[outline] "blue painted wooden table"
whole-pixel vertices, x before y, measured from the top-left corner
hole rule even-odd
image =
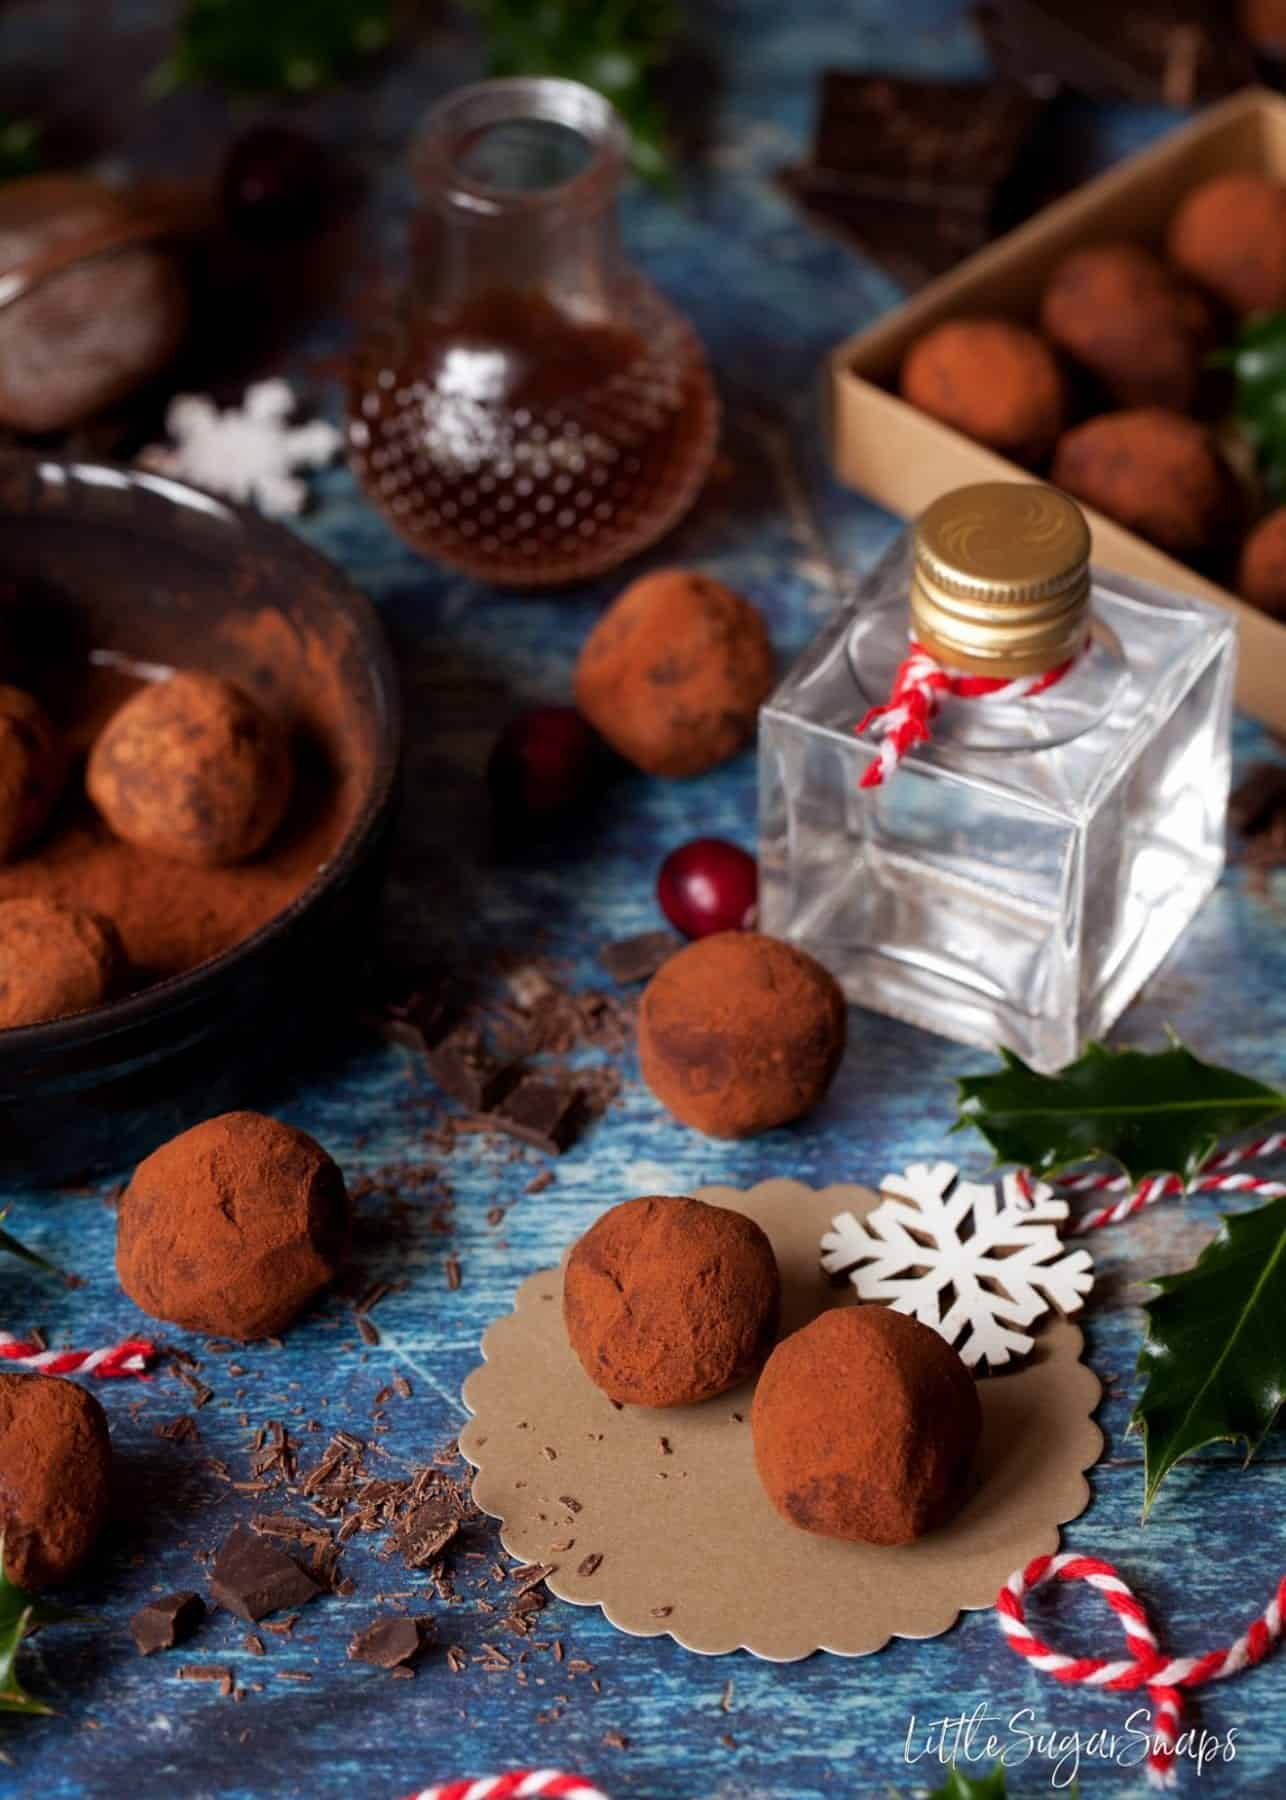
[[[1068,1740],[1061,1764],[1038,1754],[1010,1776],[1019,1797],[1067,1784],[1080,1733],[1085,1795],[1141,1791],[1141,1774],[1089,1754],[1089,1734],[1123,1727],[1134,1700],[1057,1688],[1018,1663],[987,1614],[967,1615],[938,1642],[895,1642],[872,1659],[768,1666],[741,1654],[706,1662],[671,1643],[622,1638],[598,1613],[554,1603],[541,1628],[594,1667],[593,1681],[535,1657],[526,1683],[430,1655],[410,1682],[346,1661],[345,1641],[400,1581],[358,1541],[345,1558],[357,1593],[318,1601],[263,1660],[242,1649],[243,1625],[219,1612],[184,1654],[139,1659],[126,1633],[129,1616],[151,1593],[204,1584],[195,1556],[259,1503],[211,1475],[210,1458],[244,1477],[253,1429],[270,1417],[370,1435],[374,1394],[401,1373],[413,1396],[391,1399],[385,1448],[396,1472],[427,1460],[462,1423],[459,1393],[486,1324],[607,1205],[626,1195],[789,1174],[810,1183],[866,1178],[941,1149],[952,1114],[952,1079],[982,1058],[859,1011],[845,1064],[822,1111],[797,1128],[729,1147],[692,1135],[658,1111],[626,1056],[623,1100],[557,1165],[552,1186],[528,1194],[532,1163],[505,1163],[484,1140],[467,1140],[450,1159],[450,1231],[430,1230],[430,1207],[408,1190],[397,1235],[385,1194],[361,1200],[360,1281],[401,1283],[378,1307],[379,1347],[360,1343],[347,1302],[332,1296],[277,1346],[239,1351],[236,1377],[198,1345],[216,1395],[197,1415],[199,1442],[170,1443],[154,1429],[190,1405],[172,1378],[99,1390],[111,1416],[119,1473],[115,1520],[74,1598],[98,1617],[46,1633],[27,1653],[31,1682],[59,1708],[47,1722],[0,1722],[0,1793],[50,1796],[397,1796],[430,1779],[521,1764],[572,1766],[639,1800],[802,1800],[926,1791],[942,1778],[933,1758],[906,1761],[907,1732],[923,1751],[931,1721],[982,1707]],[[708,568],[755,598],[785,656],[802,646],[832,599],[826,567],[864,568],[887,542],[895,523],[827,482],[817,450],[813,384],[827,347],[899,298],[888,277],[805,226],[771,181],[807,140],[817,73],[828,62],[971,74],[984,66],[963,9],[945,0],[713,0],[702,15],[724,77],[713,146],[679,200],[632,194],[625,210],[629,248],[700,326],[729,404],[725,461],[706,498],[663,555]],[[528,943],[537,929],[579,983],[601,982],[593,947],[655,923],[652,877],[665,849],[701,832],[754,841],[754,757],[687,785],[635,779],[557,855],[493,865],[481,826],[481,772],[498,723],[519,703],[565,697],[575,651],[611,584],[556,599],[512,599],[414,559],[335,470],[300,528],[376,598],[397,648],[408,702],[407,805],[386,908],[389,944],[458,957]],[[1147,1596],[1171,1646],[1196,1651],[1228,1639],[1262,1603],[1281,1568],[1286,1472],[1277,1437],[1246,1473],[1223,1451],[1180,1469],[1143,1527],[1139,1443],[1127,1436],[1143,1277],[1188,1263],[1214,1226],[1214,1206],[1163,1207],[1094,1242],[1100,1280],[1087,1321],[1089,1354],[1106,1387],[1092,1505],[1064,1540],[1117,1561]],[[1120,1029],[1121,1041],[1155,1042],[1167,1020],[1204,1053],[1286,1080],[1286,887],[1254,891],[1235,869]],[[425,1135],[444,1105],[399,1049],[356,1035],[329,1069],[263,1100],[321,1138],[353,1179],[428,1159]],[[107,1182],[89,1193],[3,1195],[17,1230],[86,1281],[71,1294],[0,1262],[0,1323],[48,1328],[52,1342],[102,1342],[144,1324],[114,1283]],[[417,56],[338,112],[372,180],[372,242],[393,243],[407,192],[397,155],[424,103],[477,68],[468,31],[444,24]],[[1203,1696],[1190,1715],[1213,1733],[1236,1733],[1236,1759],[1204,1772],[1214,1792],[1281,1793],[1286,1658]],[[88,78],[72,47],[85,10],[60,3],[9,7],[0,23],[0,66],[31,62]],[[121,155],[138,166],[163,165],[183,141],[186,101],[144,107],[125,89],[112,102]],[[1082,111],[1068,121],[1088,167],[1125,152],[1171,122],[1163,114]],[[1069,1646],[1116,1651],[1115,1631],[1084,1597],[1062,1603],[1055,1631]],[[469,1600],[439,1612],[442,1637],[469,1652],[504,1636],[497,1620]],[[227,1664],[252,1691],[239,1703],[175,1676],[181,1661]],[[303,378],[345,341],[338,319],[302,332],[292,362]],[[121,39],[150,39],[158,9],[139,1],[111,9]],[[1241,722],[1239,758],[1264,754],[1263,733]]]

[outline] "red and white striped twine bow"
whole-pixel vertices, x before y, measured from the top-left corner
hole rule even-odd
[[[462,1780],[429,1787],[409,1796],[405,1800],[531,1800],[535,1797],[556,1797],[560,1800],[608,1800],[603,1793],[578,1776],[551,1770],[526,1770],[490,1777]]]
[[[1095,1173],[1059,1178],[1056,1184],[1062,1193],[1113,1193],[1122,1197],[1067,1222],[1063,1235],[1082,1235],[1123,1220],[1161,1200],[1189,1193],[1250,1192],[1266,1200],[1286,1196],[1286,1184],[1242,1173],[1231,1173],[1239,1164],[1280,1154],[1286,1149],[1286,1132],[1277,1132],[1213,1154],[1201,1167],[1195,1176],[1187,1180],[1175,1174],[1149,1177],[1133,1188],[1127,1176]]]
[[[1146,1688],[1152,1707],[1152,1745],[1147,1759],[1150,1783],[1162,1787],[1173,1787],[1183,1690],[1231,1676],[1262,1661],[1280,1640],[1286,1598],[1286,1575],[1282,1578],[1270,1603],[1235,1643],[1199,1657],[1170,1657],[1161,1651],[1144,1607],[1110,1563],[1094,1558],[1066,1553],[1037,1557],[1010,1578],[996,1600],[1000,1625],[1011,1648],[1058,1681],[1124,1691]],[[1129,1656],[1121,1660],[1069,1656],[1054,1649],[1035,1635],[1025,1619],[1025,1598],[1048,1581],[1083,1580],[1099,1592],[1122,1622]]]
[[[888,701],[870,708],[854,729],[859,737],[874,728],[880,735],[879,753],[862,774],[860,788],[881,786],[911,749],[930,740],[933,722],[945,697],[966,698],[995,704],[1034,697],[1060,682],[1078,659],[1070,659],[1047,671],[1011,680],[965,673],[944,668],[922,644],[911,638],[906,656],[896,671]]]
[[[87,1351],[43,1349],[37,1344],[23,1342],[8,1332],[0,1331],[0,1360],[25,1369],[50,1375],[91,1374],[101,1379],[144,1376],[149,1361],[155,1356],[155,1345],[148,1340],[128,1339],[111,1346]]]

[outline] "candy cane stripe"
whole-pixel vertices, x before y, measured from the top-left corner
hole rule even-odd
[[[42,1349],[37,1345],[21,1341],[11,1333],[0,1331],[0,1360],[21,1368],[52,1375],[85,1374],[104,1379],[144,1376],[148,1365],[156,1353],[155,1345],[148,1340],[128,1339],[112,1346],[88,1351]]]
[[[405,1800],[534,1800],[538,1797],[547,1797],[551,1800],[608,1800],[605,1795],[580,1777],[553,1770],[519,1770],[496,1776],[453,1781],[420,1790]]]
[[[1269,1603],[1236,1642],[1198,1657],[1171,1658],[1162,1654],[1143,1605],[1115,1569],[1100,1559],[1062,1553],[1035,1559],[1008,1579],[997,1598],[996,1610],[1003,1635],[1012,1649],[1037,1669],[1060,1681],[1124,1691],[1146,1686],[1152,1706],[1153,1740],[1148,1759],[1149,1777],[1156,1786],[1173,1786],[1182,1701],[1181,1690],[1226,1678],[1263,1660],[1280,1641],[1286,1593],[1285,1575]],[[1121,1620],[1131,1658],[1127,1661],[1071,1657],[1052,1648],[1037,1637],[1026,1620],[1025,1599],[1043,1584],[1054,1579],[1082,1580],[1099,1592]]]

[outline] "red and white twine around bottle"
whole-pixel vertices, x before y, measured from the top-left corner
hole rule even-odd
[[[1170,1657],[1162,1651],[1143,1606],[1111,1564],[1100,1559],[1065,1553],[1038,1557],[1011,1577],[996,1600],[999,1622],[1010,1647],[1042,1671],[1065,1683],[1090,1685],[1118,1691],[1145,1689],[1150,1699],[1152,1744],[1147,1759],[1150,1782],[1161,1787],[1174,1786],[1183,1690],[1228,1677],[1262,1661],[1280,1640],[1286,1595],[1286,1575],[1282,1578],[1270,1603],[1233,1644],[1197,1657]],[[1053,1580],[1082,1580],[1099,1592],[1122,1622],[1129,1656],[1122,1659],[1071,1656],[1058,1651],[1038,1638],[1027,1623],[1025,1601],[1036,1589]]]
[[[1078,659],[1071,658],[1046,671],[1010,680],[948,670],[918,640],[911,638],[906,656],[896,671],[888,702],[871,707],[854,728],[857,736],[876,730],[880,739],[878,754],[864,772],[859,784],[863,789],[881,786],[911,750],[930,740],[934,721],[946,696],[996,704],[1035,697],[1061,681]]]
[[[537,1796],[542,1800],[608,1800],[602,1792],[578,1776],[551,1770],[520,1770],[497,1776],[460,1780],[426,1788],[406,1797],[406,1800],[535,1800]]]
[[[111,1346],[87,1351],[46,1349],[37,1344],[24,1342],[7,1332],[0,1331],[0,1360],[21,1368],[49,1375],[91,1374],[101,1379],[144,1376],[148,1365],[155,1354],[155,1345],[148,1340],[128,1339]]]

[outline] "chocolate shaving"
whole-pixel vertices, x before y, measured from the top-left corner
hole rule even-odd
[[[584,1558],[578,1566],[577,1573],[583,1577],[589,1577],[595,1574],[602,1563],[604,1556],[600,1553],[592,1553]]]
[[[675,954],[683,947],[683,940],[668,930],[654,930],[608,943],[599,950],[599,959],[612,980],[622,986],[648,981]]]

